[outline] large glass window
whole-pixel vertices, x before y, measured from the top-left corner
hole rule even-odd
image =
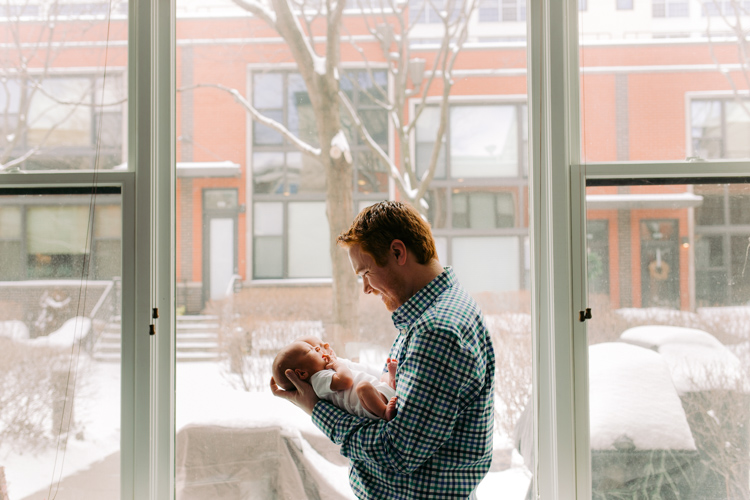
[[[531,412],[531,344],[528,155],[525,61],[525,2],[495,1],[496,21],[517,21],[514,43],[487,43],[474,11],[464,1],[347,4],[340,26],[341,39],[319,43],[334,30],[325,30],[325,2],[300,10],[301,43],[317,51],[312,66],[284,41],[285,33],[270,30],[261,12],[249,17],[239,4],[221,7],[178,1],[177,81],[177,230],[176,427],[176,498],[233,498],[242,496],[341,499],[354,497],[348,482],[348,462],[301,410],[270,394],[271,363],[282,346],[304,335],[316,335],[329,342],[339,356],[357,361],[378,377],[398,332],[378,297],[363,294],[344,252],[331,241],[363,207],[387,199],[412,203],[431,223],[441,264],[451,266],[483,310],[496,352],[495,425],[492,469],[477,491],[478,498],[523,499],[531,486],[528,466],[515,450],[516,423]],[[222,293],[206,293],[206,284],[230,257],[236,260],[236,273]],[[206,192],[235,189],[238,201],[234,211],[210,208]],[[450,89],[450,111],[441,119],[442,89]],[[337,58],[335,77],[330,79],[322,57]],[[443,21],[451,23],[442,53]],[[238,221],[233,239],[226,219]],[[435,149],[435,177],[427,176]],[[330,161],[349,158],[353,168]],[[352,207],[345,221],[336,218]],[[458,54],[455,64],[441,66]]]
[[[62,491],[81,499],[93,494],[119,499],[120,486],[121,304],[121,245],[122,235],[120,195],[109,189],[107,194],[77,194],[73,192],[54,194],[12,194],[13,190],[3,189],[0,195],[0,369],[0,453],[3,458],[3,490],[12,498],[44,498]],[[96,483],[76,475],[86,468],[97,479]]]
[[[748,351],[745,329],[750,288],[745,272],[748,243],[747,226],[730,226],[725,216],[729,205],[746,205],[748,184],[726,184],[629,186],[630,193],[620,192],[620,206],[611,210],[602,207],[601,187],[589,187],[589,235],[600,231],[602,216],[611,220],[610,249],[595,250],[593,237],[588,250],[589,302],[595,313],[588,322],[592,481],[594,497],[632,494],[656,497],[744,498],[750,490],[747,473],[750,460],[750,442],[745,431],[750,414],[747,409]],[[689,195],[669,198],[676,189]],[[662,199],[646,197],[648,193],[661,194]],[[602,273],[604,262],[610,269]]]

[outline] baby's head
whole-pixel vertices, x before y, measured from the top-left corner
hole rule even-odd
[[[285,375],[286,370],[294,370],[298,377],[303,380],[307,380],[314,374],[324,369],[330,360],[330,356],[321,348],[305,341],[296,340],[282,349],[276,356],[273,362],[273,378],[278,386],[287,391],[295,390],[295,386]]]
[[[314,336],[309,335],[295,339],[298,341],[306,342],[314,347],[318,347],[324,352],[330,356],[335,356],[335,354],[328,343],[319,338]]]

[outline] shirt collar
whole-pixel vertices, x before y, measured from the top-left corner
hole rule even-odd
[[[426,311],[426,310],[434,301],[443,292],[457,283],[452,267],[444,267],[445,270],[393,312],[392,317],[393,322],[396,328],[400,330],[409,326]]]

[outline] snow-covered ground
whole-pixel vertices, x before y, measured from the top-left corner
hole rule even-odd
[[[72,435],[67,443],[36,453],[22,453],[12,450],[6,445],[0,446],[0,465],[4,465],[10,499],[20,499],[90,466],[119,450],[120,428],[120,364],[94,362],[82,356],[82,363],[86,363],[87,377],[76,397],[75,420],[79,436]],[[270,392],[250,393],[233,389],[222,374],[222,366],[218,363],[178,363],[176,382],[176,426],[177,430],[189,424],[212,424],[235,427],[251,426],[255,427],[270,424],[286,426],[307,435],[322,435],[307,415],[292,404],[272,396]],[[523,465],[520,456],[514,455],[511,468],[498,472],[491,472],[480,486],[478,493],[480,499],[501,498],[510,500],[523,499],[531,477]],[[353,498],[348,485],[346,468],[321,459],[311,447],[306,445],[303,452],[313,454],[311,461],[329,481],[332,486],[346,497]]]

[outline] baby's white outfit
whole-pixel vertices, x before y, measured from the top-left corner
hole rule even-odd
[[[362,405],[356,393],[357,384],[362,381],[368,381],[382,394],[389,400],[396,395],[395,390],[386,383],[381,381],[372,375],[360,369],[361,365],[353,362],[347,359],[338,358],[339,362],[345,364],[352,373],[353,383],[350,389],[339,391],[335,391],[331,390],[331,384],[332,378],[336,371],[329,369],[322,370],[312,375],[310,379],[311,384],[318,397],[328,401],[354,415],[375,419],[379,418],[366,410]]]

